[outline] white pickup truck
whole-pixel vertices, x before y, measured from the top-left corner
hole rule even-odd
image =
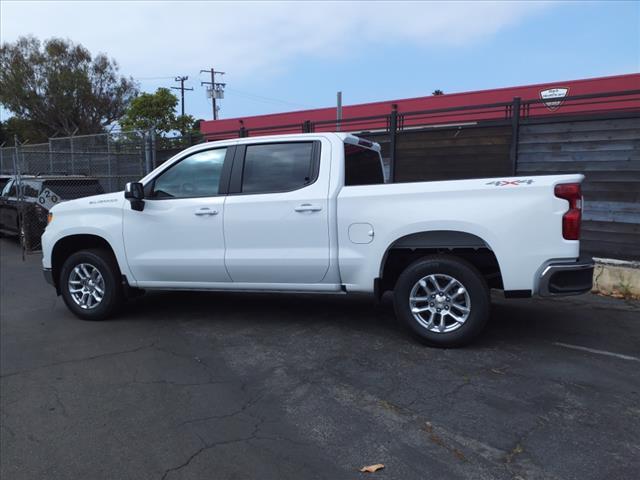
[[[489,288],[502,289],[507,297],[580,294],[591,290],[593,262],[579,260],[579,234],[582,204],[581,175],[565,175],[385,184],[379,145],[346,133],[318,133],[235,139],[198,145],[181,152],[138,182],[127,184],[125,191],[73,200],[53,206],[42,241],[44,276],[54,286],[72,312],[82,319],[101,320],[113,314],[127,296],[142,289],[276,291],[340,293],[365,292],[378,296],[393,290],[396,314],[419,338],[433,345],[452,347],[467,343],[479,333],[489,317]]]

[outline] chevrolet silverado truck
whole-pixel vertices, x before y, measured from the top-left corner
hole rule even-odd
[[[392,290],[397,317],[419,338],[433,346],[454,347],[469,343],[482,329],[490,314],[490,289],[503,290],[506,298],[582,294],[592,289],[593,261],[579,259],[582,174],[403,183],[385,183],[379,144],[346,133],[313,133],[227,140],[202,144],[184,150],[139,181],[127,184],[125,191],[72,200],[52,207],[42,240],[44,274],[77,317],[98,321],[113,315],[128,296],[146,290],[217,290],[275,292],[366,293],[378,296]]]

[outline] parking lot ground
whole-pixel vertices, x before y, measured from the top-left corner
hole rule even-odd
[[[563,299],[494,300],[492,320],[478,341],[468,348],[453,350],[426,348],[409,337],[395,321],[389,298],[377,306],[364,297],[219,293],[152,293],[131,301],[116,320],[95,323],[76,320],[42,278],[39,256],[29,256],[24,263],[14,242],[1,239],[0,477],[4,479],[418,479],[637,479],[640,466],[640,304],[589,295]],[[360,466],[383,462],[385,469],[372,474],[358,473]]]

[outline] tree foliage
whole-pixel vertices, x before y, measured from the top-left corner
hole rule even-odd
[[[42,42],[30,36],[20,38],[14,43],[3,43],[0,47],[0,103],[28,127],[25,131],[31,130],[46,138],[55,135],[89,134],[103,132],[105,127],[122,116],[129,101],[138,91],[133,79],[120,76],[117,63],[102,53],[93,57],[85,47],[67,40],[52,38]]]
[[[45,132],[40,129],[32,122],[28,120],[12,116],[5,121],[0,123],[0,145],[6,145],[4,146],[14,145],[15,138],[18,137],[18,141],[23,142],[27,140],[32,144],[42,143],[46,143],[49,138]]]
[[[184,134],[194,131],[195,119],[190,115],[176,116],[175,109],[178,103],[178,98],[167,88],[158,88],[155,93],[143,93],[132,100],[124,115],[119,122],[120,126],[125,130],[145,130],[154,129],[161,134],[166,134],[172,131],[179,131]]]
[[[438,89],[437,89],[432,92],[432,95],[437,96],[444,95],[444,92],[442,90]]]

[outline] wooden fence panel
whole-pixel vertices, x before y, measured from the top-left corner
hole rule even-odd
[[[510,175],[512,167],[509,158],[509,153],[511,138],[511,126],[468,126],[448,128],[410,131],[400,131],[397,136],[396,157],[396,181],[401,182],[464,179],[503,176]]]
[[[520,127],[517,171],[519,175],[575,173],[582,173],[586,176],[583,188],[585,200],[583,221],[582,248],[585,253],[596,256],[625,259],[640,259],[640,118],[623,118],[625,119],[592,120],[535,124],[524,124]]]

